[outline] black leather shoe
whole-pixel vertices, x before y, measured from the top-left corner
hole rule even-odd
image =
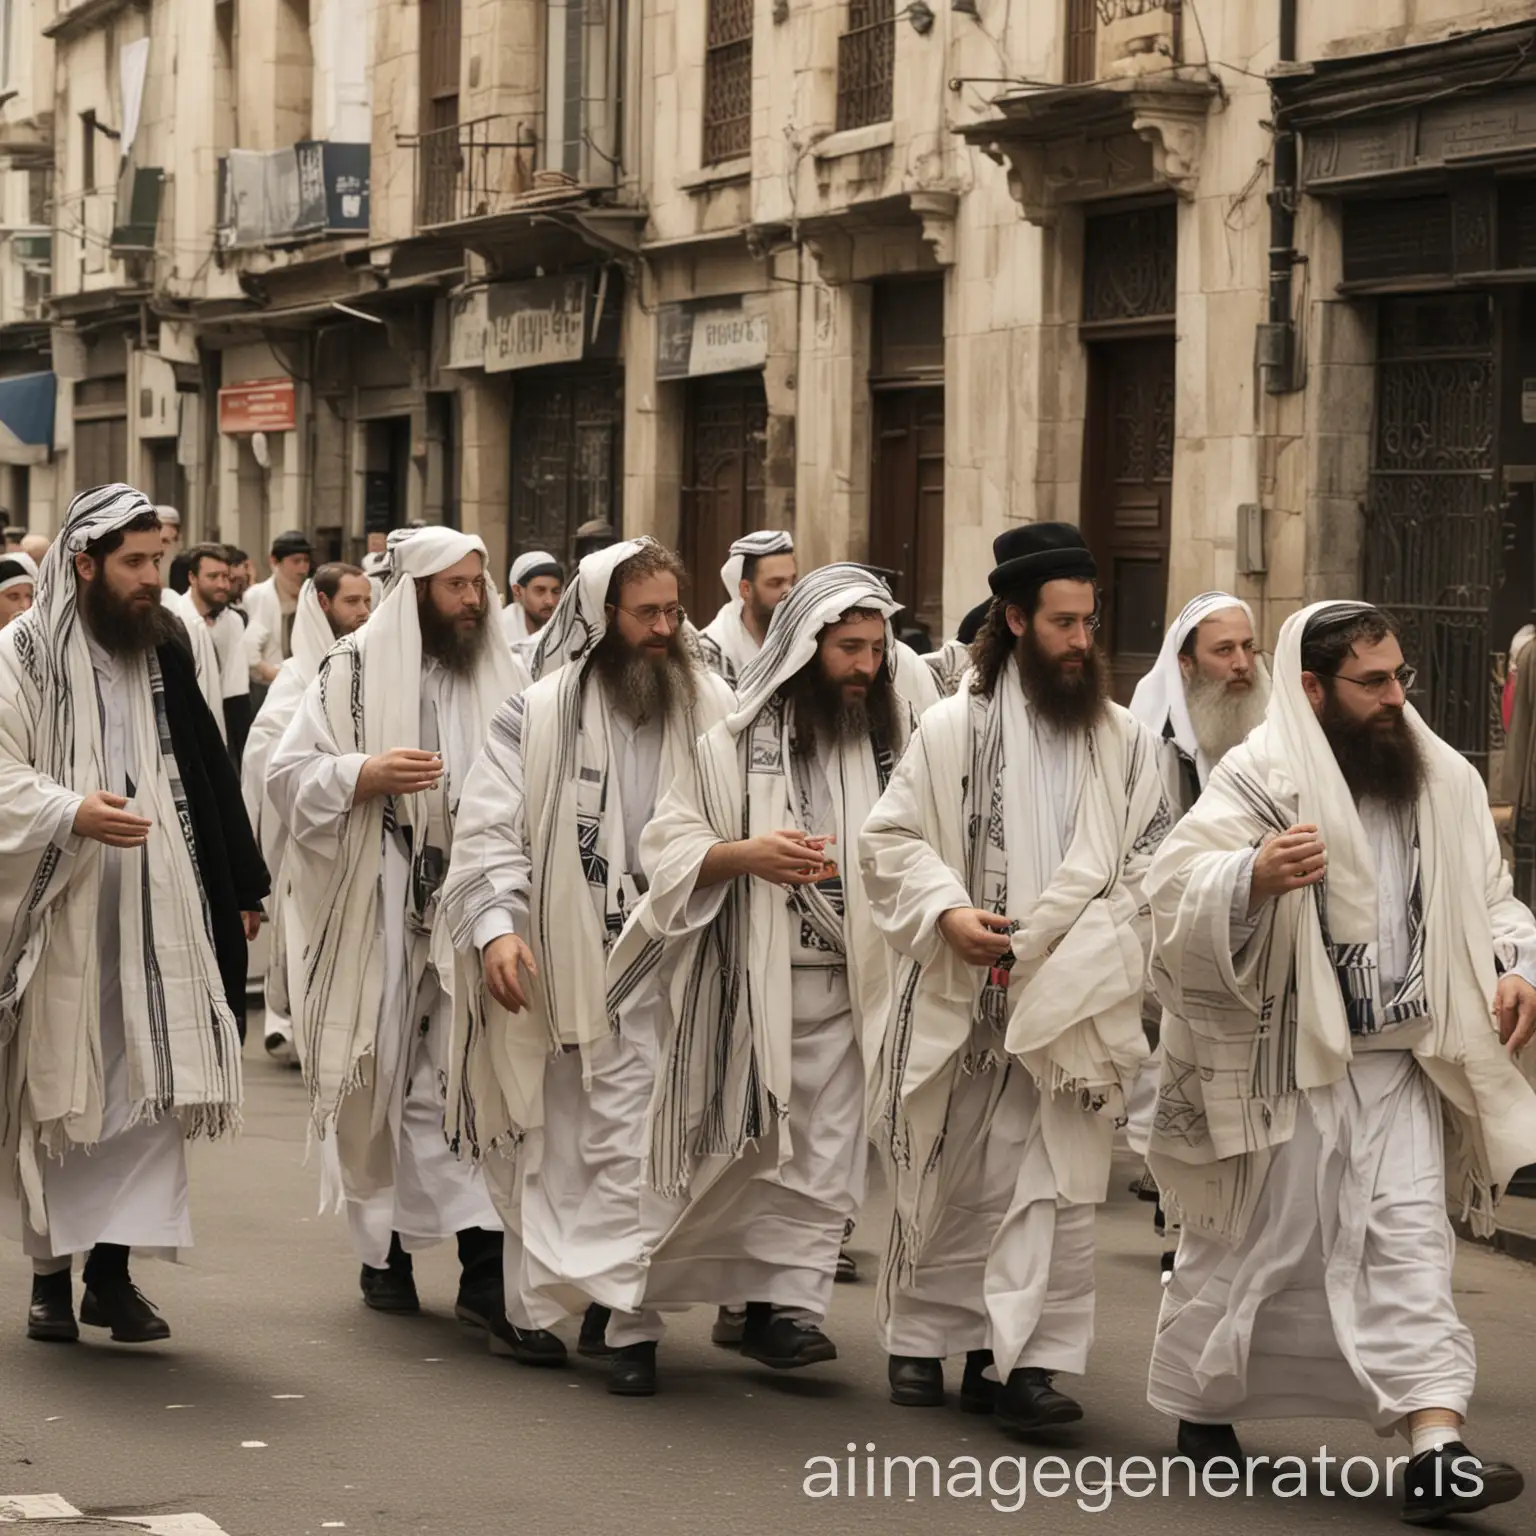
[[[565,1365],[568,1357],[566,1345],[557,1335],[542,1329],[520,1329],[503,1318],[500,1325],[489,1329],[489,1350],[492,1355],[510,1358],[523,1365],[532,1367],[557,1368]]]
[[[996,1398],[994,1412],[996,1419],[1004,1428],[1019,1432],[1026,1432],[1074,1423],[1083,1419],[1082,1405],[1052,1387],[1053,1373],[1039,1368],[1015,1368]]]
[[[857,1263],[845,1247],[840,1250],[834,1276],[835,1283],[856,1283],[859,1278]]]
[[[592,1302],[586,1309],[578,1338],[577,1353],[588,1358],[612,1358],[616,1353],[606,1342],[606,1331],[611,1315],[611,1309]]]
[[[71,1272],[66,1269],[53,1274],[33,1276],[30,1306],[26,1333],[29,1339],[48,1342],[73,1342],[79,1339],[79,1328],[73,1311]]]
[[[933,1407],[942,1406],[944,1401],[943,1363],[941,1359],[892,1355],[888,1360],[888,1376],[891,1403],[903,1406]]]
[[[82,1300],[80,1322],[88,1326],[109,1328],[111,1338],[118,1342],[134,1343],[159,1341],[170,1337],[170,1327],[132,1282],[127,1274],[119,1276],[94,1277],[88,1281]]]
[[[468,1327],[491,1332],[505,1320],[505,1299],[503,1287],[499,1281],[470,1289],[462,1284],[457,1295],[454,1312],[457,1319]]]
[[[1410,1525],[1428,1525],[1450,1517],[1469,1514],[1518,1498],[1525,1486],[1521,1471],[1505,1463],[1482,1463],[1462,1441],[1453,1441],[1411,1460],[1404,1471],[1405,1490],[1402,1519]]]
[[[836,1345],[818,1328],[802,1326],[783,1314],[775,1316],[769,1303],[749,1303],[741,1348],[744,1357],[753,1359],[774,1369],[793,1369],[837,1359]]]
[[[983,1372],[994,1365],[993,1351],[986,1349],[969,1351],[960,1392],[959,1406],[962,1413],[987,1414],[994,1412],[1001,1385],[999,1381],[985,1376]]]
[[[414,1314],[420,1312],[420,1304],[411,1270],[392,1267],[378,1268],[362,1264],[360,1274],[360,1287],[364,1301],[372,1310],[392,1314]]]
[[[1240,1469],[1244,1466],[1244,1455],[1232,1424],[1203,1424],[1180,1420],[1177,1433],[1177,1454],[1189,1458],[1198,1473],[1214,1459],[1223,1458],[1230,1460]]]
[[[739,1349],[742,1345],[746,1322],[746,1312],[722,1306],[717,1309],[717,1315],[711,1331],[711,1343],[724,1348]]]
[[[645,1341],[620,1348],[611,1352],[611,1358],[608,1390],[610,1394],[631,1397],[642,1397],[655,1395],[657,1388],[656,1354],[657,1346],[655,1341]]]

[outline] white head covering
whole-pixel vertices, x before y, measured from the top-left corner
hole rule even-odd
[[[841,563],[823,566],[797,583],[775,609],[762,647],[744,669],[738,681],[736,708],[727,719],[727,728],[737,735],[751,723],[774,694],[816,656],[822,631],[852,609],[874,609],[884,618],[886,647],[883,665],[894,681],[895,657],[890,617],[900,609],[885,584],[857,565]]]
[[[550,566],[560,571],[563,580],[563,568],[553,555],[545,551],[527,551],[514,560],[509,573],[509,598],[513,587],[522,585],[531,571]],[[529,640],[536,633],[529,628],[526,613],[520,602],[509,601],[503,609],[503,628],[509,644],[517,646]]]
[[[625,540],[589,554],[580,562],[573,580],[567,583],[554,613],[540,632],[531,667],[535,682],[569,662],[584,660],[601,640],[607,629],[606,598],[616,568],[645,548],[658,543],[647,535],[633,540]]]
[[[177,508],[166,504],[158,504],[152,507],[162,523],[171,525],[180,530],[182,522],[181,514]]]
[[[1154,667],[1139,682],[1132,697],[1130,712],[1160,738],[1171,721],[1172,738],[1180,750],[1195,762],[1201,786],[1205,784],[1213,766],[1199,746],[1189,709],[1179,655],[1189,635],[1206,619],[1218,612],[1239,609],[1253,622],[1252,611],[1244,600],[1225,592],[1213,591],[1202,594],[1188,602],[1166,634]]]
[[[509,575],[509,586],[522,585],[529,572],[542,566],[552,566],[563,571],[561,563],[554,555],[541,550],[523,552],[512,564]]]
[[[38,568],[30,556],[19,550],[0,555],[0,567],[10,564],[21,567],[20,571],[4,576],[0,576],[0,593],[24,582],[36,585],[38,574]]]
[[[290,660],[306,684],[314,678],[325,655],[335,642],[336,637],[322,608],[312,579],[305,579],[298,598],[292,630]]]
[[[794,544],[790,533],[783,530],[759,530],[734,541],[729,547],[727,559],[720,572],[722,582],[729,598],[740,604],[739,584],[742,579],[745,560],[748,556],[762,557],[793,552]]]

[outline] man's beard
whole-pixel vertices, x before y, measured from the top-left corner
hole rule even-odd
[[[610,703],[637,724],[667,717],[676,706],[692,707],[696,693],[696,680],[690,653],[679,629],[666,636],[665,646],[632,645],[615,626],[608,628],[592,655],[591,666],[606,690]]]
[[[422,653],[455,674],[468,675],[484,650],[488,633],[487,619],[489,610],[485,605],[476,610],[472,629],[461,627],[458,621],[445,618],[425,592],[418,608],[421,638]]]
[[[229,597],[220,595],[214,596],[199,594],[207,611],[207,617],[217,619],[225,610],[231,601]]]
[[[829,679],[819,658],[808,663],[785,684],[783,692],[791,707],[795,750],[807,755],[813,751],[818,737],[839,745],[877,740],[888,745],[895,737],[896,703],[889,672],[881,666],[863,695],[850,694],[842,683]]]
[[[1346,715],[1335,698],[1331,693],[1317,716],[1349,790],[1357,801],[1370,796],[1397,807],[1415,804],[1425,781],[1426,766],[1422,750],[1401,707],[1363,721]]]
[[[1065,672],[1060,663],[1044,654],[1030,626],[1018,639],[1016,653],[1022,685],[1027,698],[1044,721],[1060,729],[1087,732],[1098,723],[1103,713],[1105,700],[1105,679],[1096,647],[1092,646],[1080,657],[1082,667],[1074,673]]]
[[[105,578],[99,575],[95,580],[79,582],[77,604],[81,617],[90,633],[102,647],[115,656],[143,654],[169,641],[175,634],[175,620],[162,604],[158,590],[151,599],[121,598],[108,587]]]
[[[1197,671],[1185,684],[1186,700],[1198,747],[1213,766],[1263,721],[1270,697],[1270,681],[1267,670],[1259,662],[1254,669],[1249,688],[1234,690],[1224,681],[1214,681]]]

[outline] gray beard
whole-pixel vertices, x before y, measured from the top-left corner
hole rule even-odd
[[[691,702],[693,695],[693,679],[687,662],[671,655],[660,665],[636,651],[600,668],[610,706],[636,724],[665,719],[677,703]]]
[[[1186,700],[1197,743],[1204,756],[1214,765],[1243,740],[1265,718],[1270,694],[1270,677],[1261,660],[1256,665],[1253,686],[1245,692],[1232,693],[1223,682],[1213,682],[1198,673],[1186,683]]]

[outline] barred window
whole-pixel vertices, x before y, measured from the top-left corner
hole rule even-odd
[[[891,120],[893,113],[893,87],[895,44],[895,0],[849,0],[847,29],[838,40],[837,129],[843,130]]]
[[[703,162],[709,165],[750,154],[751,126],[753,0],[708,0],[705,76]]]

